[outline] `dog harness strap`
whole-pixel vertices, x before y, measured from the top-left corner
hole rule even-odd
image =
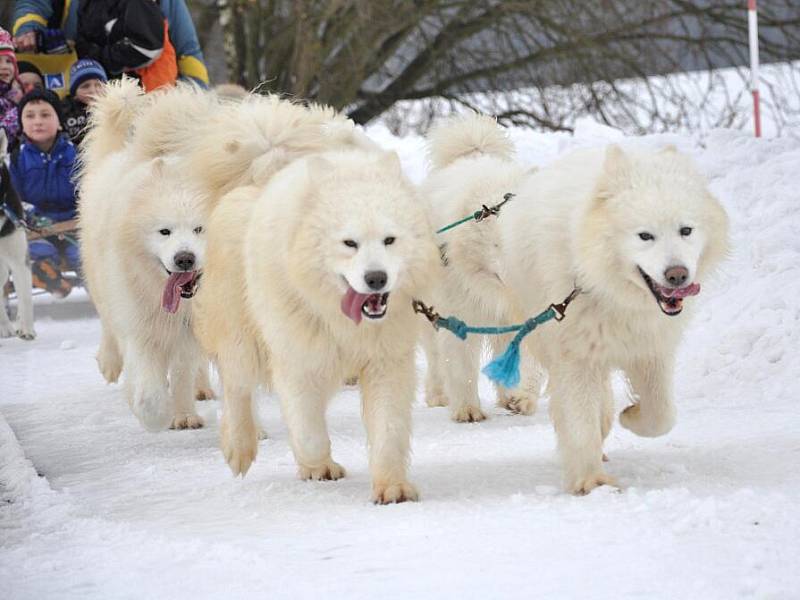
[[[441,228],[436,231],[437,234],[443,233],[462,224],[473,220],[479,222],[491,216],[497,216],[502,207],[516,195],[510,192],[505,194],[502,202],[490,207],[483,205],[481,209],[468,216]]]
[[[580,292],[580,288],[575,287],[569,295],[560,303],[551,305],[544,311],[521,324],[497,327],[477,327],[469,326],[463,321],[454,316],[442,317],[436,312],[433,307],[429,307],[419,300],[413,300],[412,305],[414,312],[422,314],[428,319],[435,329],[443,328],[449,330],[460,339],[465,340],[468,334],[491,335],[500,335],[508,333],[517,332],[517,334],[509,344],[504,353],[495,359],[483,368],[482,372],[494,382],[507,388],[515,388],[520,382],[519,365],[520,361],[519,352],[519,347],[523,339],[540,325],[550,320],[560,321],[564,319],[567,307]]]

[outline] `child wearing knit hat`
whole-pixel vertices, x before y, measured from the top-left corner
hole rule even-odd
[[[44,76],[37,66],[30,62],[24,61],[18,61],[18,77],[23,89],[23,92],[27,94],[30,91],[36,88],[41,89],[45,88]]]
[[[5,131],[7,139],[12,143],[18,135],[18,119],[17,104],[23,96],[22,86],[18,79],[18,68],[11,35],[5,30],[0,27],[0,127]]]
[[[26,218],[30,224],[40,227],[74,219],[77,213],[75,189],[75,171],[76,149],[63,132],[59,97],[50,90],[34,89],[23,97],[19,105],[19,117],[22,131],[19,147],[12,153],[9,168],[12,184],[23,203],[31,205]],[[46,289],[59,296],[68,295],[71,285],[60,275],[60,267],[65,261],[71,270],[78,272],[80,268],[79,246],[73,236],[65,234],[33,240],[29,244],[29,253],[35,285]]]
[[[97,61],[90,59],[81,59],[73,64],[70,70],[70,95],[64,102],[63,107],[65,132],[77,147],[83,139],[88,121],[88,110],[98,95],[102,93],[103,88],[107,81],[107,77],[104,69]]]

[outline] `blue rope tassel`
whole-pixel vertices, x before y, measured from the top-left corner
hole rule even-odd
[[[468,334],[497,335],[516,332],[515,336],[509,344],[504,353],[495,359],[483,368],[482,372],[494,382],[507,388],[514,388],[520,383],[520,352],[519,347],[523,339],[541,324],[553,319],[560,322],[564,317],[568,306],[580,292],[580,288],[576,287],[564,301],[558,304],[551,304],[546,310],[518,325],[498,327],[472,327],[454,316],[442,317],[431,307],[416,299],[412,303],[413,310],[424,315],[436,329],[443,328],[449,330],[460,339],[465,340]]]
[[[546,311],[535,317],[527,320],[520,328],[517,334],[509,344],[505,352],[483,368],[482,372],[494,382],[506,388],[514,388],[520,383],[520,352],[519,347],[523,339],[540,324],[556,317],[556,311],[549,307]]]

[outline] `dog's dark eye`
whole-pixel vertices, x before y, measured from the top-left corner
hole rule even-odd
[[[653,235],[648,232],[642,232],[638,234],[639,238],[644,241],[649,241],[655,239]]]
[[[349,239],[347,239],[343,241],[344,245],[351,248],[358,248],[358,245],[356,241]]]
[[[159,233],[164,236],[168,236],[171,234],[171,230],[166,228],[159,230]]]
[[[198,226],[193,230],[195,234],[199,234],[203,232],[203,228],[202,226]]]
[[[396,238],[392,236],[388,236],[390,237],[386,237],[383,242],[386,246],[393,244],[395,242]]]
[[[680,235],[684,237],[688,236],[692,233],[693,229],[693,228],[687,226],[680,228]]]

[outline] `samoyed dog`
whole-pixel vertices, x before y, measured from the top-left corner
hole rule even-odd
[[[440,315],[453,314],[471,324],[520,322],[563,300],[575,289],[579,290],[563,321],[543,324],[524,339],[529,351],[546,372],[551,416],[555,426],[568,492],[582,494],[614,481],[602,468],[603,444],[613,421],[612,371],[621,369],[629,382],[632,404],[620,413],[621,425],[641,436],[658,436],[669,432],[675,421],[672,382],[675,354],[702,284],[727,252],[728,226],[726,214],[688,158],[670,147],[660,151],[625,150],[615,145],[600,149],[578,151],[538,171],[525,170],[512,162],[512,147],[502,129],[490,118],[474,115],[441,126],[429,137],[433,171],[422,189],[431,202],[436,228],[454,221],[483,204],[493,204],[508,192],[517,194],[496,219],[462,226],[442,235],[447,275],[434,298]],[[476,384],[480,346],[462,341],[446,331],[439,331],[429,361],[428,392],[448,401],[456,414],[479,410]]]
[[[97,358],[100,371],[108,382],[116,381],[125,365],[127,398],[132,411],[148,430],[195,428],[204,425],[194,408],[196,385],[199,397],[210,396],[206,361],[191,329],[191,302],[201,278],[205,255],[205,225],[211,206],[208,195],[170,157],[140,158],[129,143],[131,126],[143,101],[138,90],[128,81],[110,87],[106,96],[99,100],[93,116],[93,127],[84,143],[83,168],[80,186],[79,215],[81,253],[88,289],[102,321],[102,336]]]
[[[209,220],[207,258],[203,281],[196,302],[196,322],[199,339],[220,370],[225,404],[221,424],[221,447],[233,474],[246,474],[257,454],[257,428],[253,418],[252,394],[259,384],[269,385],[279,396],[299,474],[302,479],[333,480],[343,477],[346,470],[333,460],[325,416],[326,405],[348,376],[357,374],[362,394],[362,413],[367,431],[373,502],[390,503],[417,499],[418,493],[407,477],[412,405],[415,395],[415,347],[421,322],[412,310],[412,297],[425,293],[439,256],[425,206],[403,174],[397,155],[347,145],[297,160],[273,175],[265,186],[237,188],[222,199]]]

